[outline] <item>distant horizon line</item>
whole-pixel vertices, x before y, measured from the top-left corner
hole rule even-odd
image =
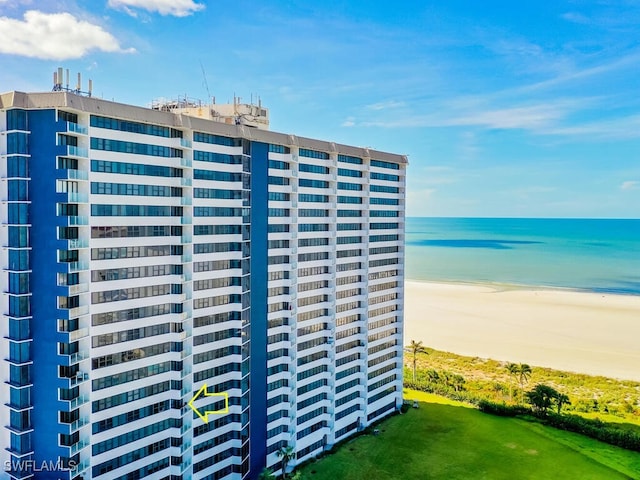
[[[640,221],[640,218],[628,217],[560,217],[526,216],[522,217],[506,216],[422,216],[408,215],[404,218],[419,218],[442,219],[504,219],[506,220],[511,219],[518,220],[522,219],[535,220],[627,220]]]

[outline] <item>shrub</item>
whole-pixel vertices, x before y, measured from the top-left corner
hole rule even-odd
[[[507,405],[503,403],[497,403],[482,399],[478,403],[478,408],[484,413],[500,416],[509,417],[514,417],[518,415],[525,415],[531,413],[530,409],[526,407],[518,405]]]
[[[545,422],[548,425],[560,429],[570,431],[584,435],[606,443],[630,450],[636,451],[640,452],[640,436],[635,432],[618,428],[613,425],[605,423],[597,419],[589,419],[574,415],[565,415],[549,414]]]

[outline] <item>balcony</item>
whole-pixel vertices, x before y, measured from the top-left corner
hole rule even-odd
[[[69,401],[69,410],[74,410],[80,406],[88,402],[89,402],[89,396],[87,395],[82,395],[74,399]]]
[[[84,328],[76,330],[69,332],[69,340],[70,342],[74,342],[89,335],[89,331],[88,328]],[[88,310],[88,306],[86,306],[87,308],[87,312]]]
[[[59,356],[66,357],[67,361],[67,365],[65,366],[70,366],[78,363],[88,358],[88,354],[85,352],[79,352],[71,354],[65,355],[67,354],[62,354]]]
[[[87,127],[82,126],[76,123],[70,122],[66,122],[66,131],[71,133],[75,133],[85,135],[89,132],[88,131]]]
[[[84,372],[79,372],[73,377],[69,377],[71,378],[66,377],[65,379],[68,380],[69,389],[70,388],[74,387],[89,380],[89,374]]]
[[[88,157],[88,149],[84,147],[75,146],[71,145],[67,145],[67,155],[73,157],[89,158]]]
[[[83,283],[75,285],[69,286],[69,294],[70,296],[77,295],[81,293],[84,293],[89,291],[89,284],[87,283]]]
[[[90,443],[88,439],[81,439],[80,441],[74,444],[70,447],[70,455],[72,456],[74,455],[81,450],[89,445]]]
[[[68,219],[68,226],[84,225],[88,225],[89,223],[89,217],[87,216],[69,216]]]
[[[73,433],[83,427],[90,424],[90,423],[87,418],[79,418],[79,419],[69,424],[65,424],[69,426],[69,434]]]
[[[79,261],[77,262],[69,262],[68,265],[68,272],[75,272],[84,270],[88,270],[88,262],[86,261]]]
[[[69,192],[68,195],[68,201],[74,203],[87,203],[88,201],[88,194],[86,193],[74,192]]]
[[[67,177],[68,179],[79,180],[88,180],[88,172],[84,170],[67,169]]]
[[[88,248],[89,244],[89,243],[88,239],[69,239],[68,242],[68,249]]]

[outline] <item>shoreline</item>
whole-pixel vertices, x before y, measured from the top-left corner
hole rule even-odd
[[[405,308],[404,341],[406,345],[412,340],[422,341],[425,346],[458,354],[533,365],[580,373],[640,381],[640,316],[640,295],[610,293],[551,287],[465,282],[434,282],[407,280],[405,284]]]

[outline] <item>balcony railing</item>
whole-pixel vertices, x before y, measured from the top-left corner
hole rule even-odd
[[[88,172],[84,170],[67,169],[67,177],[68,179],[81,180],[88,180]]]
[[[88,202],[88,195],[87,193],[75,192],[69,192],[68,195],[68,201],[76,203],[80,202],[84,203]]]
[[[69,226],[80,225],[88,225],[89,223],[89,217],[87,216],[69,216],[68,219],[68,224]]]
[[[84,147],[82,147],[71,145],[67,145],[67,155],[76,157],[80,157],[87,158],[88,156],[88,149]]]
[[[86,248],[90,245],[88,239],[69,239],[68,242],[68,249],[71,249]]]
[[[67,122],[66,125],[67,128],[67,132],[76,133],[80,134],[85,135],[89,132],[88,131],[87,127],[82,126],[76,123],[71,122]]]

